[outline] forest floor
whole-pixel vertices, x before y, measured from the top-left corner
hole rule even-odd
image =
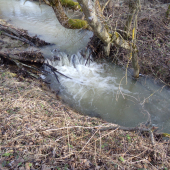
[[[119,126],[109,123],[98,118],[89,117],[76,112],[67,106],[57,97],[55,93],[51,93],[46,85],[37,80],[20,76],[13,71],[11,72],[7,66],[0,65],[0,70],[0,169],[3,170],[11,169],[28,170],[32,169],[51,170],[59,170],[75,169],[79,170],[92,169],[90,170],[98,169],[102,170],[109,169],[109,170],[116,169],[163,169],[165,170],[170,169],[170,141],[165,138],[155,138],[155,142],[153,143],[148,133],[143,133],[140,131],[132,132],[119,130]],[[115,130],[107,130],[103,131],[99,129],[109,126],[116,126]]]
[[[155,137],[153,142],[149,134],[138,131],[129,131],[119,130],[119,126],[105,121],[98,118],[89,117],[76,112],[61,101],[55,92],[51,92],[47,86],[39,80],[22,74],[22,70],[11,67],[8,63],[1,58],[0,73],[0,170],[14,169],[25,170],[32,170],[36,169],[47,170],[65,170],[70,169],[83,170],[87,169],[89,170],[136,169],[140,170],[149,169],[160,169],[165,170],[170,169],[170,139],[159,137]],[[15,53],[31,47],[24,43],[4,35],[0,35],[0,52],[11,52]],[[167,54],[169,53],[167,44],[161,43],[157,37],[153,44],[160,43],[162,49],[166,46]],[[101,129],[109,126],[116,126],[115,130],[108,130],[102,131]],[[122,53],[123,57],[119,62],[123,62],[123,65],[126,65],[127,60]],[[164,62],[161,57],[156,58],[158,64]],[[169,74],[169,65],[165,63],[166,73]],[[148,56],[148,62],[146,56],[145,63],[150,63],[152,58]],[[164,81],[169,84],[168,78]],[[153,60],[152,66],[156,65]],[[153,49],[157,50],[158,45]],[[139,41],[144,44],[144,40]],[[150,75],[150,71],[145,73]],[[142,122],[139,126],[143,127]],[[151,76],[159,76],[154,74]],[[35,51],[37,49],[33,47]]]

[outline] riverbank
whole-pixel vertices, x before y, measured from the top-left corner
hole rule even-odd
[[[170,169],[170,142],[159,137],[153,142],[149,134],[140,131],[134,132],[119,130],[119,126],[109,123],[97,118],[93,118],[77,113],[63,103],[55,92],[51,93],[47,86],[38,80],[32,78],[28,78],[28,75],[18,74],[17,67],[11,72],[7,65],[2,62],[0,69],[0,87],[1,91],[0,96],[0,138],[1,142],[0,163],[0,169],[41,169],[45,170],[52,169],[122,169]],[[16,40],[9,38],[8,42],[3,47],[3,52],[9,52],[13,50],[17,50],[18,46],[9,45],[9,42],[16,45]],[[101,131],[102,128],[108,127],[109,126],[116,126],[115,130],[109,130]],[[1,41],[5,42],[8,37],[4,35],[0,35]],[[17,43],[22,49],[26,44],[17,40]],[[30,44],[25,47],[30,49]]]
[[[160,138],[155,141],[153,146],[151,138],[146,134],[139,132],[132,132],[120,130],[118,129],[101,131],[102,127],[113,126],[117,126],[97,118],[93,118],[79,114],[68,107],[61,101],[57,97],[55,93],[51,93],[46,85],[32,78],[25,78],[16,74],[11,72],[7,67],[1,65],[0,70],[0,101],[0,141],[1,145],[0,160],[0,169],[4,170],[9,169],[40,169],[47,170],[52,168],[55,169],[134,169],[170,169],[170,141]]]

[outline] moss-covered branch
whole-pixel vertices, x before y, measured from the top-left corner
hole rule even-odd
[[[75,2],[71,0],[60,0],[60,1],[62,5],[62,6],[66,7],[70,9],[77,10],[81,10],[81,7],[78,2]]]
[[[78,19],[69,19],[68,22],[70,26],[70,28],[75,29],[81,29],[81,28],[85,29],[89,26],[88,25],[87,21]]]
[[[70,29],[79,29],[84,28],[82,29],[87,29],[89,28],[88,25],[87,21],[78,19],[72,19],[68,18],[68,17],[65,13],[64,9],[63,8],[64,3],[67,7],[68,4],[70,7],[77,8],[77,7],[80,8],[78,4],[79,3],[71,3],[74,1],[68,0],[48,0],[54,11],[58,20],[63,27]]]

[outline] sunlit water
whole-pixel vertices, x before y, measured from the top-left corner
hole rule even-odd
[[[25,0],[0,0],[0,16],[5,19],[10,20],[11,23],[21,28],[27,29],[31,35],[37,34],[41,38],[56,45],[43,48],[42,50],[47,58],[47,62],[57,68],[59,72],[60,72],[71,78],[71,79],[63,77],[58,74],[60,83],[57,82],[54,75],[47,76],[47,79],[51,82],[51,86],[56,90],[60,90],[60,94],[65,101],[71,106],[79,111],[89,115],[100,117],[110,122],[118,123],[118,124],[126,126],[135,126],[142,122],[146,121],[148,117],[148,113],[150,113],[153,125],[158,126],[163,130],[169,132],[170,124],[170,91],[165,87],[158,85],[152,80],[143,76],[137,81],[133,80],[129,73],[126,85],[126,78],[123,78],[126,71],[112,64],[104,63],[100,64],[92,61],[92,57],[87,63],[87,58],[89,58],[89,50],[79,50],[84,48],[92,35],[89,31],[69,30],[62,27],[58,22],[52,9],[46,5],[42,5],[39,7],[38,3],[28,2],[24,3]],[[61,49],[59,51],[53,49]]]

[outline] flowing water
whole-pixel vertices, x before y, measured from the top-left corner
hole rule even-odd
[[[60,90],[60,95],[70,106],[83,113],[94,116],[100,117],[110,122],[112,122],[127,126],[135,126],[140,123],[146,121],[148,117],[148,113],[150,113],[152,122],[155,126],[159,126],[162,131],[170,132],[170,92],[166,87],[158,85],[151,79],[146,77],[141,77],[137,82],[128,74],[127,85],[124,77],[126,71],[121,68],[105,62],[101,63],[94,62],[88,49],[84,49],[93,33],[88,31],[78,30],[71,30],[63,28],[58,22],[53,11],[49,6],[43,5],[39,6],[39,4],[27,1],[24,5],[24,0],[0,0],[0,18],[4,18],[14,25],[20,28],[27,29],[31,35],[37,34],[40,38],[56,45],[46,47],[41,49],[46,57],[46,62],[57,68],[62,73],[70,78],[67,78],[58,74],[60,83],[57,82],[54,75],[52,74],[45,78],[51,82],[52,89]]]

